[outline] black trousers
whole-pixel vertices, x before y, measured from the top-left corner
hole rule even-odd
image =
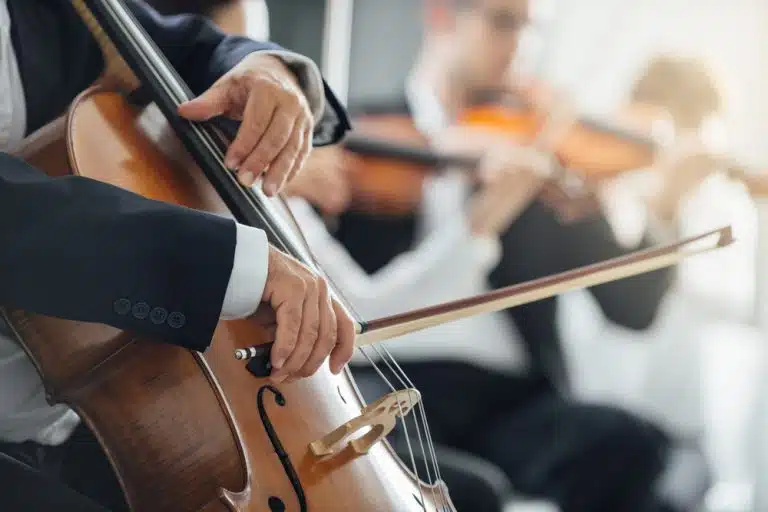
[[[0,507],[6,512],[39,512],[66,511],[70,510],[82,512],[108,512],[104,508],[58,481],[0,452],[0,488],[2,492],[0,498]]]
[[[4,512],[126,512],[127,507],[117,480],[99,444],[87,428],[81,425],[67,442],[57,447],[46,447],[30,442],[19,444],[0,444],[0,509]],[[438,457],[442,462],[442,477],[456,497],[454,502],[459,512],[502,512],[504,500],[509,490],[509,485],[502,473],[491,465],[473,456],[437,447]],[[405,447],[399,447],[398,451],[403,459],[407,461]],[[425,462],[416,454],[417,464]]]
[[[81,424],[66,442],[58,446],[43,446],[33,442],[14,444],[0,443],[0,488],[12,490],[10,504],[5,503],[6,492],[0,493],[0,510],[31,512],[65,511],[102,512],[123,512],[128,510],[118,481],[99,443],[87,427]]]
[[[615,408],[574,403],[548,391],[549,387],[541,381],[492,373],[465,363],[441,362],[399,363],[421,393],[433,440],[437,443],[478,456],[501,468],[516,491],[527,496],[548,499],[557,503],[564,512],[645,512],[662,510],[655,493],[656,482],[665,466],[669,441],[666,435],[654,425]],[[355,368],[354,374],[364,396],[369,400],[387,392],[377,374],[370,368]],[[402,444],[402,430],[394,433],[395,444]],[[460,501],[459,489],[451,489],[451,495]]]

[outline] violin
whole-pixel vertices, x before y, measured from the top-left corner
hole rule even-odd
[[[414,213],[422,203],[425,180],[431,175],[450,167],[473,171],[479,162],[479,158],[468,156],[442,154],[431,149],[429,141],[417,128],[409,116],[393,114],[361,116],[354,120],[355,130],[343,140],[344,153],[344,170],[351,192],[350,210],[381,216],[398,216]]]
[[[209,350],[203,354],[108,326],[49,317],[4,307],[2,313],[39,373],[51,404],[65,403],[74,409],[97,437],[118,478],[130,509],[135,512],[380,511],[449,512],[455,510],[433,455],[425,413],[412,415],[429,465],[426,479],[399,459],[384,438],[411,411],[420,411],[420,395],[400,373],[393,392],[366,406],[348,369],[334,377],[325,364],[314,376],[289,384],[273,385],[267,380],[275,315],[219,323]],[[233,217],[245,224],[263,228],[272,245],[319,272],[297,226],[291,225],[290,214],[256,188],[244,188],[222,162],[230,138],[222,124],[189,122],[176,115],[176,107],[191,97],[191,92],[120,0],[71,0],[100,43],[105,57],[124,63],[106,66],[107,72],[130,72],[129,78],[102,80],[75,99],[64,117],[34,134],[19,156],[53,176],[75,174],[106,182],[151,198]],[[733,243],[729,226],[690,239],[474,297],[366,322],[356,318],[357,343],[362,351],[367,345],[428,327],[673,265],[685,258]],[[128,84],[140,83],[157,108],[153,110],[134,103]],[[332,285],[329,292],[347,308],[351,308]]]
[[[477,168],[480,156],[446,154],[429,150],[429,141],[417,128],[409,116],[394,114],[361,116],[355,120],[356,130],[345,139],[345,169],[351,188],[352,210],[375,215],[403,215],[415,211],[421,203],[424,180],[431,174],[445,168],[458,168],[470,172]],[[589,188],[598,180],[613,177],[620,173],[649,166],[654,162],[659,145],[653,138],[640,130],[586,118],[568,124],[565,130],[540,149],[553,153],[562,172],[559,180],[546,182],[538,197],[556,211],[562,221],[575,221],[599,209],[599,203]],[[470,97],[470,106],[462,111],[457,120],[458,125],[471,131],[506,137],[517,145],[535,145],[546,129],[547,119],[535,105],[533,98],[537,91],[532,88],[523,88],[518,95],[503,91],[477,91]]]
[[[418,130],[410,116],[395,114],[361,116],[355,119],[355,131],[349,134],[342,143],[345,150],[343,167],[351,192],[350,210],[376,216],[400,216],[414,213],[421,205],[425,180],[430,176],[437,174],[446,169],[459,169],[471,175],[478,167],[481,157],[463,154],[452,154],[431,149],[428,138]],[[566,222],[577,219],[599,207],[593,197],[585,195],[582,190],[560,182],[549,181],[542,188],[538,197],[556,212],[561,220]]]
[[[564,168],[590,181],[609,178],[623,172],[650,166],[654,161],[660,145],[650,135],[628,127],[600,120],[583,117],[566,124],[562,133],[555,134],[554,140],[542,144],[553,153]],[[514,94],[497,91],[482,91],[474,94],[469,107],[460,114],[458,121],[463,126],[508,136],[518,144],[534,144],[546,128],[547,118],[531,99],[536,91],[528,91],[524,94]]]

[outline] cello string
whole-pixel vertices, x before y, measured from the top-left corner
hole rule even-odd
[[[437,480],[442,482],[442,477],[439,466],[438,460],[427,417],[422,399],[413,409],[414,421],[418,427],[416,432],[420,432],[419,421],[419,415],[422,422],[429,451],[429,457],[424,453],[425,461],[425,465],[429,473],[428,465],[431,463]],[[374,348],[379,354],[404,387],[417,389],[414,384],[399,364],[391,353],[385,346],[374,345]],[[445,501],[444,489],[441,484],[440,489],[441,501]],[[424,448],[422,444],[422,453],[424,452]],[[433,485],[437,482],[431,481]],[[434,494],[434,486],[432,491]],[[419,441],[421,444],[421,437]]]
[[[433,470],[436,478],[438,478],[437,465],[437,460],[432,458],[435,453],[430,439],[428,439],[428,445],[430,448],[429,456],[426,452],[423,442],[421,432],[421,425],[419,424],[417,410],[423,411],[423,407],[420,401],[414,405],[409,394],[409,401],[411,405],[411,410],[413,414],[413,420],[415,424],[419,443],[421,449],[428,480],[431,486],[433,501],[437,501],[434,494],[435,481],[432,479],[430,471],[430,462],[433,466]],[[389,361],[392,356],[385,348],[375,345],[371,348],[376,351],[379,356],[384,362],[403,387],[405,389],[410,387],[416,389],[410,382],[411,386],[407,385],[402,377]],[[404,434],[408,443],[409,441],[406,427],[407,421],[407,416],[401,416],[404,424]],[[445,499],[441,486],[440,490],[441,498],[441,502]],[[428,437],[428,428],[425,423],[425,437]],[[382,354],[382,350],[385,351],[386,356]]]
[[[411,445],[410,438],[408,434],[407,423],[403,414],[399,399],[397,402],[398,408],[401,414],[401,419],[403,422],[403,428],[409,455],[411,463],[411,467],[418,481],[421,481],[418,465],[416,464],[414,452]],[[373,359],[367,352],[367,347],[359,347],[362,354],[369,362],[373,368],[387,385],[393,393],[396,391],[396,387],[392,383],[378,366]],[[422,486],[417,484],[418,486],[422,504],[426,503],[423,492]]]
[[[426,434],[427,441],[431,456],[434,463],[434,470],[438,479],[442,481],[442,477],[439,466],[433,440],[431,435],[431,431],[426,413],[425,408],[422,404],[419,404],[419,409]],[[410,387],[415,388],[414,384],[400,365],[385,346],[382,345],[380,348],[387,356],[397,370],[400,376],[401,375],[400,379],[405,381],[407,386]]]
[[[433,484],[428,463],[428,459],[421,434],[421,427],[417,421],[418,417],[414,413],[414,423],[416,424],[417,438],[421,449],[422,455],[425,459],[425,465],[428,481]],[[382,353],[381,347],[374,345],[372,348],[399,382],[403,389],[408,389],[408,386],[400,376],[388,360]],[[409,402],[411,406],[411,410],[415,412],[418,403],[414,405],[412,399],[409,394]],[[402,416],[404,423],[406,422],[406,417]]]
[[[114,18],[121,24],[126,40],[132,43],[136,49],[144,50],[137,52],[166,94],[178,105],[191,98],[191,93],[182,86],[182,82],[174,73],[167,62],[163,60],[162,54],[157,52],[145,34],[131,22],[131,15],[118,0],[104,0],[103,5],[112,12]],[[208,126],[195,123],[190,123],[191,130],[206,147],[228,179],[239,185],[236,179],[224,164],[224,154],[220,145],[216,142],[219,138]],[[268,228],[282,244],[284,249],[288,250],[288,245],[284,239],[284,232],[274,225],[275,218],[266,217],[259,205],[264,206],[264,201],[260,201],[254,191],[238,185],[237,189],[243,193],[244,197],[253,207],[263,221],[263,228]],[[419,473],[407,433],[406,438],[414,472],[419,480]],[[377,372],[386,382],[393,391],[394,387],[374,363]],[[428,465],[430,457],[426,454],[422,442],[422,453]],[[421,430],[417,420],[416,425],[419,437],[421,438]],[[153,55],[158,58],[152,61],[147,55]],[[423,492],[419,484],[420,493],[424,504]],[[158,68],[158,60],[166,65]],[[307,245],[306,250],[311,254],[311,249]],[[345,307],[350,303],[344,299]],[[437,461],[433,459],[432,463],[436,465]]]

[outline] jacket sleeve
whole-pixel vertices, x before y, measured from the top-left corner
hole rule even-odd
[[[641,330],[649,328],[655,320],[663,299],[672,286],[676,273],[672,266],[650,272],[596,286],[589,289],[607,318],[616,324],[630,329]],[[654,244],[647,234],[636,248],[624,248],[618,243],[608,222],[603,215],[576,223],[563,229],[563,243],[567,250],[561,252],[561,269],[567,270],[621,256],[631,252],[648,248]]]
[[[138,21],[187,83],[195,94],[201,94],[220,77],[236,65],[248,54],[258,51],[288,53],[278,45],[270,42],[258,42],[242,36],[227,35],[217,29],[214,24],[202,16],[187,14],[168,16],[163,16],[144,3],[136,0],[126,0],[127,4]],[[316,117],[314,145],[320,146],[338,142],[351,127],[347,113],[333,93],[327,83],[323,80],[321,94],[325,95],[322,115]],[[295,70],[297,66],[288,66]],[[301,73],[297,73],[301,82]]]
[[[231,220],[181,207],[150,200],[116,187],[82,177],[51,178],[5,153],[0,154],[0,304],[41,314],[79,321],[102,323],[154,337],[192,349],[204,350],[209,344],[218,321],[232,268],[236,241],[236,226]]]

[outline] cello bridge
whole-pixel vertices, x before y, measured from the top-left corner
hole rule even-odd
[[[362,411],[360,415],[342,425],[321,439],[313,442],[309,446],[311,452],[318,457],[332,456],[342,451],[346,446],[345,442],[350,436],[366,427],[370,427],[370,431],[361,437],[354,439],[348,443],[356,454],[367,454],[371,447],[387,435],[394,429],[398,417],[402,418],[412,410],[422,397],[416,389],[409,388],[390,393],[367,405]]]

